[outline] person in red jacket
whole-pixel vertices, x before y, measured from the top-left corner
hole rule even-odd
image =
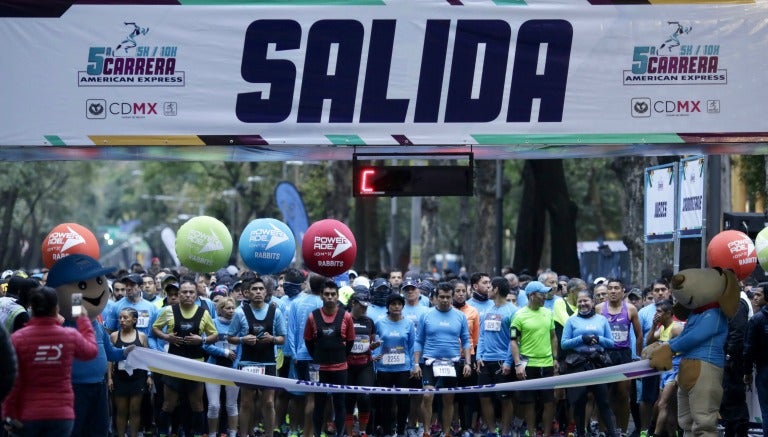
[[[2,405],[2,417],[20,422],[14,433],[21,436],[69,436],[74,423],[74,397],[71,381],[71,370],[73,359],[88,360],[95,358],[98,351],[93,328],[84,306],[81,316],[76,319],[77,329],[63,327],[59,311],[57,292],[53,288],[39,287],[30,292],[29,301],[32,317],[26,326],[12,334],[11,340],[17,354],[19,365],[18,377],[11,392]]]

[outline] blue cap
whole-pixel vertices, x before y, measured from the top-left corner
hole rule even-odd
[[[525,290],[526,294],[537,293],[535,292],[542,293],[548,293],[552,291],[552,287],[545,286],[542,282],[538,281],[531,281],[526,285]]]
[[[136,273],[132,273],[124,276],[118,281],[124,284],[129,282],[132,283],[136,285],[141,285],[143,282],[142,276]]]
[[[400,290],[404,290],[407,287],[413,287],[417,288],[418,286],[418,282],[412,278],[406,278],[400,287]]]
[[[57,261],[51,268],[48,274],[46,285],[53,288],[56,288],[62,285],[87,280],[101,276],[103,276],[116,270],[116,267],[104,267],[96,260],[89,256],[81,254],[71,254]]]

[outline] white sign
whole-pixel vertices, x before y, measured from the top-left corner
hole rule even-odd
[[[696,157],[682,159],[679,166],[680,197],[678,205],[679,217],[679,231],[681,237],[701,237],[702,233],[703,223],[704,190],[706,174],[706,162],[704,157],[698,156]]]
[[[53,12],[55,2],[15,2],[21,18],[0,16],[0,40],[4,42],[1,88],[4,109],[0,115],[0,146],[122,146],[377,145],[658,144],[742,141],[761,141],[768,98],[763,72],[768,71],[768,56],[760,56],[768,45],[768,3],[743,4],[739,2],[637,5],[594,5],[587,1],[529,0],[521,7],[498,1],[395,0],[331,2],[264,1],[247,4],[219,4],[213,0],[182,5],[158,4],[126,5],[71,4]]]
[[[666,165],[647,168],[645,172],[645,236],[646,242],[653,242],[672,241],[675,230],[675,213],[676,187],[677,179],[675,173],[675,163]]]

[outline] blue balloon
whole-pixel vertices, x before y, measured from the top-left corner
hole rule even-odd
[[[256,273],[263,274],[273,274],[278,273],[289,266],[294,257],[296,249],[296,241],[289,227],[281,221],[271,218],[263,218],[254,220],[246,226],[241,235],[239,242],[239,252],[245,264]]]

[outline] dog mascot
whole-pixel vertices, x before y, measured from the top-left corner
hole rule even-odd
[[[678,386],[678,423],[687,435],[704,436],[716,436],[718,412],[721,404],[723,370],[725,362],[724,346],[728,331],[728,319],[734,316],[739,306],[740,290],[737,278],[731,270],[711,269],[686,269],[673,276],[671,283],[671,292],[675,299],[675,315],[681,319],[687,318],[686,326],[679,336],[664,344],[654,343],[643,351],[643,358],[650,359],[650,366],[658,370],[668,370],[672,368],[672,356],[678,352],[682,357],[677,378]]]
[[[57,290],[60,312],[65,319],[64,326],[75,326],[72,310],[73,293],[82,294],[82,304],[91,318],[99,351],[96,358],[86,361],[73,360],[72,381],[75,398],[75,422],[71,436],[108,436],[110,426],[109,421],[109,406],[107,386],[105,379],[107,368],[107,361],[118,361],[124,359],[124,350],[114,347],[104,326],[96,320],[106,305],[110,295],[109,285],[105,275],[116,269],[105,268],[96,260],[86,255],[72,254],[61,259],[52,266],[48,274],[47,285]]]

